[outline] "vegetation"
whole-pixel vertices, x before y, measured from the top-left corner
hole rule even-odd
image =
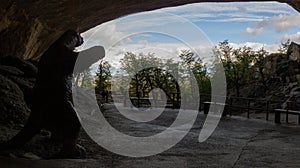
[[[128,91],[130,97],[149,97],[149,93],[155,88],[159,88],[164,91],[169,101],[176,105],[180,99],[180,85],[186,89],[190,89],[193,93],[198,92],[202,94],[205,93],[209,94],[211,90],[210,79],[218,65],[214,67],[209,67],[194,53],[189,50],[182,50],[177,60],[173,59],[162,60],[153,53],[143,53],[135,54],[128,51],[120,61],[121,68],[124,72],[119,75],[127,75],[131,80]],[[287,71],[290,63],[288,59],[289,53],[288,49],[290,42],[284,43],[276,55],[268,53],[263,47],[256,51],[249,47],[245,46],[238,48],[233,48],[226,39],[225,41],[221,42],[213,49],[213,53],[220,59],[225,71],[228,91],[228,95],[240,97],[266,97],[273,85],[275,80],[282,82],[283,78],[282,73]],[[96,86],[98,93],[102,93],[110,91],[111,65],[107,62],[101,60],[97,74]],[[189,76],[194,76],[197,81],[189,80]],[[120,80],[119,83],[124,82]]]

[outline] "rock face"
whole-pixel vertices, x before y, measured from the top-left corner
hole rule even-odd
[[[300,45],[293,42],[290,44],[289,50],[291,53],[289,59],[293,61],[295,61],[299,63],[300,63]]]
[[[0,101],[0,123],[13,124],[12,126],[18,124],[24,124],[29,114],[30,110],[29,105],[30,107],[30,100],[35,80],[35,77],[37,73],[37,68],[33,64],[28,61],[25,61],[20,58],[16,57],[7,57],[0,59],[0,96],[1,94]]]
[[[27,1],[17,0],[2,0],[0,4],[0,57],[10,56],[9,55],[21,57],[25,59],[38,59],[41,55],[55,39],[57,39],[62,33],[68,29],[76,29],[81,32],[107,21],[115,19],[124,15],[166,7],[181,5],[189,3],[204,2],[223,2],[246,1],[252,1],[250,0],[167,0],[153,0],[149,1],[127,0],[114,0],[106,1],[92,0],[88,1],[76,0],[50,0],[46,2],[34,0]],[[279,0],[279,2],[288,3],[297,10],[300,11],[300,2],[297,0]]]

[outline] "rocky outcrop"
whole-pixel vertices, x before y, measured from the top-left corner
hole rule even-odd
[[[292,42],[289,47],[289,53],[290,51],[289,59],[296,62],[300,63],[300,45],[293,42]]]
[[[0,93],[1,97],[0,98],[0,123],[12,124],[12,126],[19,124],[24,124],[29,114],[30,110],[29,105],[30,107],[30,100],[32,93],[32,89],[34,85],[36,74],[37,76],[37,68],[33,64],[28,61],[25,61],[17,57],[6,57],[1,59],[0,60]]]
[[[76,29],[81,32],[85,31],[95,26],[110,20],[133,13],[157,9],[164,7],[176,6],[189,3],[204,2],[217,2],[252,1],[250,0],[169,0],[153,0],[149,1],[129,0],[111,0],[107,1],[91,0],[87,1],[73,0],[53,0],[43,1],[31,0],[27,1],[17,0],[4,0],[0,2],[0,56],[18,56],[27,59],[38,59],[51,43],[53,43],[62,33],[68,29]],[[299,0],[277,0],[280,2],[288,3],[297,10],[300,11],[300,4]],[[263,0],[267,2],[271,0]]]
[[[263,70],[265,85],[263,85],[262,81],[261,76],[257,75],[254,72],[253,75],[252,80],[249,81],[247,85],[241,86],[240,90],[243,97],[250,97],[259,99],[264,98],[277,101],[282,101],[281,108],[287,108],[288,102],[292,102],[289,108],[299,110],[299,102],[295,102],[300,100],[298,98],[300,95],[300,56],[299,58],[300,50],[300,45],[293,42],[289,45],[287,53],[273,53],[265,57],[262,64],[263,66]],[[236,91],[229,88],[228,92],[232,94]],[[274,108],[280,108],[275,104]]]

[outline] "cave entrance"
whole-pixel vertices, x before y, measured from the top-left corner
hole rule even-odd
[[[104,23],[81,34],[87,43],[78,50],[83,50],[94,45],[103,45],[106,49],[106,57],[88,71],[82,77],[93,75],[98,79],[96,86],[102,102],[117,102],[126,106],[134,106],[148,109],[155,96],[160,100],[155,104],[169,107],[180,108],[183,97],[181,85],[185,85],[187,102],[199,98],[194,93],[201,93],[201,101],[211,101],[212,87],[211,78],[214,74],[218,65],[222,64],[224,69],[227,81],[225,91],[217,93],[226,96],[264,98],[271,95],[269,87],[275,87],[271,81],[286,80],[276,74],[278,70],[277,64],[282,64],[289,45],[300,42],[299,35],[300,30],[296,20],[300,20],[300,16],[298,12],[286,4],[274,2],[242,2],[237,3],[204,3],[192,4],[176,7],[159,9],[154,11],[135,14]],[[245,101],[235,100],[236,104],[245,104]],[[296,81],[296,74],[288,81]],[[88,87],[93,87],[90,81]],[[195,81],[189,80],[191,76]],[[284,67],[288,69],[288,63]],[[153,91],[158,88],[157,93]],[[186,68],[191,68],[192,72]]]

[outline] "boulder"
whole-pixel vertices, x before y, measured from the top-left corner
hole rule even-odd
[[[0,65],[0,74],[16,84],[17,84],[23,93],[24,97],[24,99],[27,105],[31,105],[30,100],[32,96],[32,92],[35,81],[35,77],[37,73],[37,68],[31,63],[27,61],[19,59],[20,58],[14,57],[8,57],[4,59],[1,59],[1,63],[6,65]]]
[[[34,82],[35,84],[35,78],[27,78],[21,77],[9,76],[11,77],[7,77],[11,80],[15,83],[16,83],[23,93],[24,97],[24,99],[27,105],[30,106],[31,104],[31,100],[33,92]]]
[[[12,76],[10,75],[15,76],[20,76],[24,75],[24,72],[23,72],[17,68],[12,66],[0,65],[0,74],[7,76]]]
[[[5,57],[1,59],[0,60],[0,64],[6,66],[14,67],[14,69],[18,69],[24,73],[24,77],[36,77],[38,70],[36,66],[34,65],[29,61],[23,60],[22,58],[11,56],[7,56],[9,57]]]
[[[22,91],[21,90],[18,85],[8,78],[2,75],[0,75],[0,96],[1,94],[0,101],[0,122],[5,123],[24,124],[28,116],[30,111],[24,100],[24,96]]]

